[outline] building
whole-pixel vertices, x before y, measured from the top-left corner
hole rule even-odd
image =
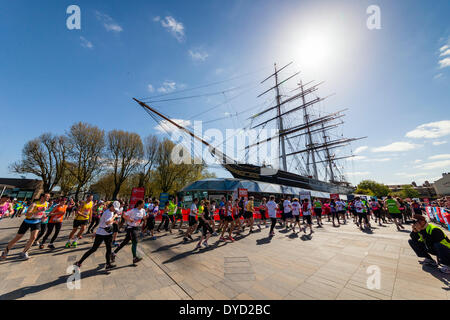
[[[33,200],[37,198],[40,194],[44,192],[43,187],[43,183],[41,180],[29,179],[2,178],[1,178],[0,179],[0,193],[5,194],[13,198],[17,198],[19,200]]]
[[[392,185],[387,185],[387,186],[391,192],[397,192],[401,191],[404,187],[409,186],[413,188],[417,191],[418,191],[420,199],[421,198],[436,198],[436,193],[435,189],[432,184],[431,184],[427,181],[426,180],[422,186],[418,186],[415,182],[410,183],[412,184]]]
[[[436,194],[440,196],[450,196],[450,173],[443,173],[442,176],[442,178],[434,182],[434,184],[433,184]]]

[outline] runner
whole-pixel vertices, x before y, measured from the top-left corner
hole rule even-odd
[[[393,220],[396,226],[398,231],[401,231],[401,229],[405,229],[401,223],[401,212],[399,209],[399,205],[398,201],[394,199],[389,195],[385,201],[385,205],[387,208],[389,214]]]
[[[133,265],[134,265],[143,259],[137,255],[138,234],[139,225],[144,217],[145,212],[144,207],[144,200],[138,200],[134,208],[124,213],[123,216],[125,219],[127,224],[126,229],[126,237],[122,242],[114,251],[111,255],[111,262],[114,262],[117,254],[125,245],[132,241],[132,245]]]
[[[55,232],[48,246],[49,249],[55,249],[54,242],[57,238],[61,229],[64,215],[66,214],[67,208],[66,201],[64,198],[60,198],[58,204],[53,209],[49,215],[49,219],[47,231],[45,235],[42,240],[40,247],[42,250],[46,241],[50,235],[55,228]]]
[[[199,220],[200,216],[202,216],[204,208],[205,199],[204,199],[200,201],[200,206],[199,204],[198,209],[197,216]],[[200,230],[200,226],[199,222],[201,221],[197,220],[197,226],[194,233],[197,234]]]
[[[216,205],[216,201],[214,200],[212,200],[210,206],[210,215],[211,219],[209,221],[211,227],[213,232],[212,233],[213,236],[217,236],[218,235],[216,231],[215,230],[215,219]]]
[[[168,230],[171,234],[172,232],[172,228],[174,227],[175,223],[175,217],[177,210],[177,204],[174,203],[174,200],[172,196],[169,200],[168,205],[168,215],[169,221]]]
[[[334,199],[331,199],[329,204],[332,217],[333,228],[334,227],[336,227],[335,222],[335,218],[337,218],[338,226],[340,226],[339,215],[337,209],[336,203],[335,203]]]
[[[86,201],[82,202],[77,211],[73,224],[73,228],[69,236],[69,239],[65,246],[66,248],[73,247],[77,247],[77,241],[82,238],[82,235],[90,221],[91,220],[93,204],[93,196],[88,194]],[[80,229],[76,237],[73,238],[78,229]]]
[[[160,232],[161,226],[165,225],[164,226],[164,230],[167,231],[168,231],[169,226],[169,222],[170,222],[168,214],[169,210],[169,204],[167,201],[166,203],[163,210],[162,217],[161,221],[157,229],[155,230],[158,232]]]
[[[370,205],[371,210],[375,217],[375,222],[376,224],[378,220],[379,226],[382,226],[381,220],[382,222],[380,206],[378,202],[375,198],[371,198]]]
[[[99,226],[96,232],[93,247],[84,254],[80,260],[74,264],[79,268],[81,268],[83,261],[87,258],[98,249],[103,242],[105,243],[106,251],[106,256],[105,254],[106,262],[105,269],[108,270],[117,267],[111,263],[112,249],[112,236],[113,230],[112,226],[116,218],[116,212],[120,207],[119,202],[115,201],[109,204],[106,211],[105,210],[100,218]]]
[[[250,229],[249,233],[253,233],[254,215],[254,198],[252,195],[247,202],[245,206],[244,217],[244,223],[247,222],[247,224],[246,226],[250,227]],[[261,229],[259,225],[259,230]]]
[[[10,201],[9,202],[10,198],[6,195],[2,195],[0,201],[0,220],[7,217],[14,212],[14,210],[12,205]]]
[[[323,225],[321,221],[322,213],[322,202],[317,198],[315,198],[315,200],[313,204],[314,208],[314,212],[316,216],[318,227],[323,227]]]
[[[199,225],[202,229],[202,234],[198,243],[196,247],[196,249],[200,249],[201,247],[202,242],[205,247],[209,247],[207,242],[213,232],[213,230],[210,225],[210,219],[211,221],[210,213],[211,207],[210,203],[207,199],[204,203],[204,208],[203,212],[201,216],[199,216]]]
[[[113,231],[112,240],[112,245],[116,247],[120,244],[116,242],[117,236],[119,232],[119,226],[122,219],[123,208],[120,202],[118,201],[114,201],[113,204],[115,209],[117,206],[118,210],[114,209],[115,210],[115,214],[112,226]]]
[[[277,212],[278,206],[276,202],[275,201],[275,196],[271,195],[269,198],[269,200],[266,205],[267,210],[268,212],[268,214],[271,220],[271,224],[270,228],[269,237],[273,237],[275,235],[274,230],[277,220]]]
[[[40,233],[39,231],[38,235],[35,240],[34,245],[40,246],[38,247],[41,249],[45,248],[44,247],[42,244],[41,246],[38,240],[45,234],[45,233],[47,229],[49,218],[49,216],[50,214],[57,205],[58,204],[54,202],[56,201],[51,200],[45,213],[46,218],[44,218],[41,222]]]
[[[364,231],[362,221],[364,218],[364,222],[365,228],[371,228],[369,221],[368,222],[367,212],[366,212],[364,203],[362,202],[360,197],[356,197],[355,199],[354,206],[355,204],[355,209],[359,217],[359,226],[360,230]]]
[[[285,222],[285,229],[288,230],[288,222],[290,225],[289,227],[292,228],[293,222],[292,208],[291,203],[291,198],[289,195],[283,203],[284,214]]]
[[[146,230],[151,236],[150,240],[156,240],[156,235],[155,237],[154,232],[156,217],[158,215],[159,209],[159,200],[154,200],[153,204],[149,206],[145,220]]]
[[[225,203],[226,201],[224,195],[223,197],[222,195],[221,200],[219,203],[219,225],[217,231],[220,232],[221,232],[222,229],[224,224],[225,224]]]
[[[197,222],[196,218],[198,211],[197,206],[198,202],[198,198],[194,198],[194,199],[191,206],[189,214],[189,226],[185,233],[183,239],[186,243],[189,239],[193,241],[191,234],[195,229],[197,226]]]
[[[336,208],[337,214],[343,221],[344,226],[346,223],[346,216],[345,203],[341,200],[339,198],[337,202],[336,200]],[[340,226],[339,218],[338,218],[338,222]]]
[[[95,205],[92,212],[93,212],[92,219],[86,234],[94,233],[94,229],[99,225],[100,219],[101,216],[104,210],[104,203],[105,202],[101,201],[96,205]]]
[[[307,198],[305,198],[303,203],[302,208],[303,217],[305,217],[306,223],[304,227],[303,228],[304,233],[306,234],[306,229],[309,225],[310,230],[310,234],[312,234],[314,232],[312,228],[312,222],[311,213],[312,207]]]
[[[27,252],[31,247],[35,240],[39,232],[41,224],[42,219],[46,218],[45,211],[48,206],[48,202],[47,202],[50,198],[50,194],[46,193],[41,195],[38,201],[32,204],[26,214],[25,220],[24,220],[19,228],[17,235],[9,242],[5,250],[2,254],[1,259],[5,260],[9,252],[17,242],[21,239],[28,229],[30,229],[30,237],[24,248],[23,252],[21,254],[21,258],[28,259],[30,258]]]
[[[301,206],[298,198],[294,198],[291,204],[292,209],[292,213],[295,220],[294,219],[294,224],[292,228],[293,233],[295,233],[295,226],[298,225],[299,229],[299,233],[301,229],[300,218],[299,220],[300,216]]]
[[[266,228],[268,227],[266,219],[267,206],[266,208],[267,199],[264,197],[263,196],[262,201],[259,207],[259,211],[261,216],[260,222],[260,226],[263,223]]]
[[[228,239],[234,242],[235,240],[232,236],[232,232],[234,228],[233,212],[233,208],[232,201],[229,199],[226,204],[226,212],[225,223],[219,240],[222,241],[227,241],[224,237],[224,233],[228,230],[229,234]]]
[[[178,230],[182,233],[183,217],[182,211],[184,207],[183,206],[183,202],[182,204],[183,199],[182,199],[177,202],[177,209],[175,217],[175,222],[174,220],[173,228],[175,228],[176,223],[179,219],[180,223]]]

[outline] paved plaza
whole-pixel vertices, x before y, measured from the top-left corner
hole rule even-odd
[[[450,276],[440,273],[437,269],[421,265],[408,244],[410,225],[406,225],[407,230],[398,233],[392,223],[384,227],[376,226],[371,234],[362,232],[352,223],[336,228],[326,221],[324,228],[315,230],[311,237],[278,229],[274,238],[268,238],[269,228],[247,235],[247,231],[233,243],[218,242],[218,237],[212,237],[208,249],[195,250],[196,241],[185,244],[176,230],[172,235],[165,232],[157,233],[157,240],[144,239],[138,244],[143,259],[137,267],[132,265],[131,245],[126,246],[119,254],[116,260],[117,268],[108,273],[103,270],[105,250],[104,246],[85,261],[81,270],[81,288],[70,290],[67,285],[68,274],[67,269],[92,245],[92,238],[85,236],[77,248],[63,249],[72,225],[72,219],[65,221],[55,250],[40,250],[35,245],[30,252],[31,259],[27,261],[20,260],[19,255],[29,234],[11,252],[8,260],[0,262],[0,299],[7,299],[197,299],[290,299],[296,300],[341,299],[364,300],[391,299],[450,299]],[[22,218],[0,220],[0,249],[3,249],[16,232]],[[368,269],[373,270],[379,268],[381,277],[379,289],[368,289]]]

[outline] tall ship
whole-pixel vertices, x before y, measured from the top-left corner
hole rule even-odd
[[[280,81],[280,73],[292,64],[292,62],[278,69],[274,64],[274,73],[263,80],[261,85],[272,79],[273,85],[256,98],[272,93],[275,97],[274,104],[253,115],[247,119],[250,123],[249,128],[256,131],[264,129],[273,129],[274,135],[253,141],[245,146],[246,159],[235,160],[231,158],[187,128],[174,121],[146,103],[134,98],[136,102],[156,120],[165,120],[208,147],[209,151],[234,178],[257,181],[337,194],[351,194],[355,189],[346,179],[337,163],[342,160],[355,156],[351,154],[337,154],[336,149],[346,147],[352,142],[367,137],[353,138],[346,138],[334,133],[343,123],[342,119],[346,109],[331,113],[319,113],[314,109],[315,105],[326,99],[320,97],[315,94],[322,82],[314,85],[314,81],[303,83],[300,79],[294,89],[287,92],[282,85],[300,74],[297,72]],[[266,163],[264,159],[262,163],[248,163],[249,154],[256,152],[266,144],[277,144],[276,165]]]

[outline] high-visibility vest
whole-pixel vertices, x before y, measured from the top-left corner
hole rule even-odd
[[[426,231],[427,234],[431,236],[433,230],[436,229],[440,229],[439,227],[429,224],[428,225],[425,231]],[[444,233],[444,239],[440,241],[441,244],[449,248],[450,248],[450,241]],[[419,231],[419,241],[424,242],[424,240],[422,236]]]

